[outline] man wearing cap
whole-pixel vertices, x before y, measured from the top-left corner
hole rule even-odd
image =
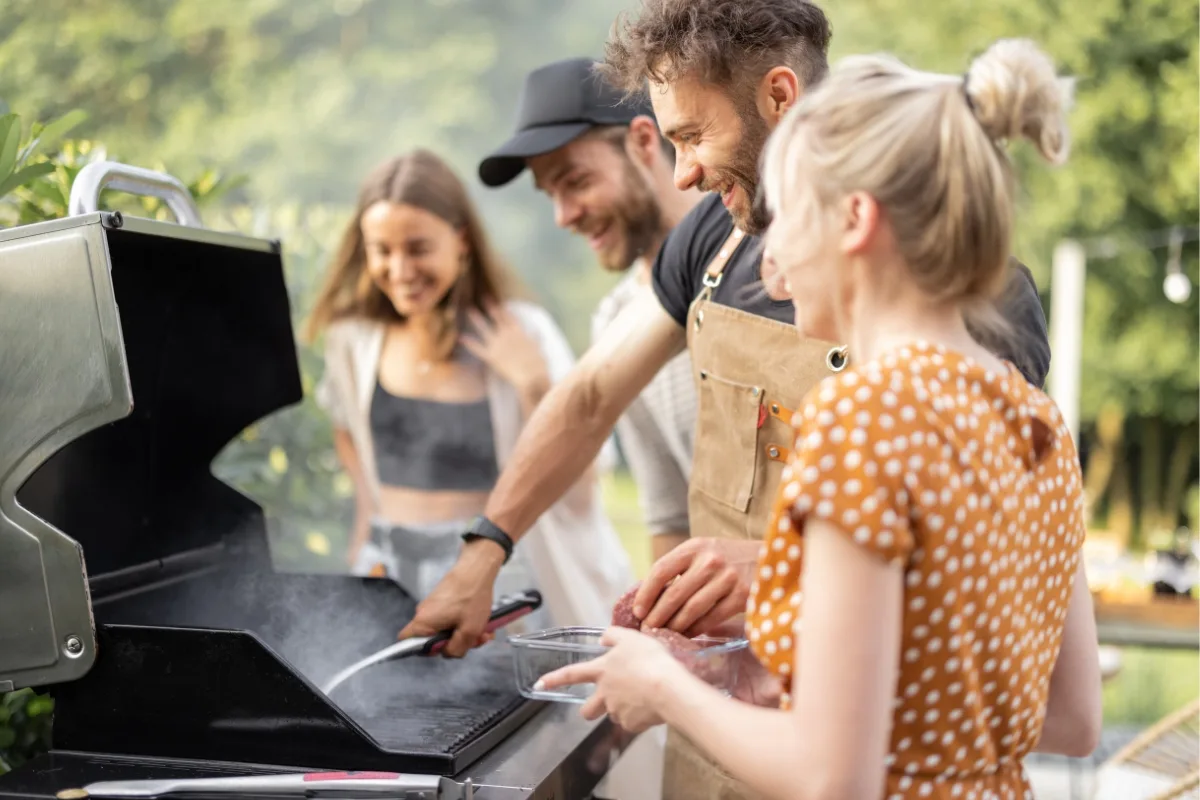
[[[628,99],[594,73],[593,59],[577,58],[553,62],[532,72],[526,79],[519,102],[517,132],[480,164],[478,172],[484,185],[502,187],[529,167],[536,187],[552,199],[556,225],[586,238],[604,270],[629,273],[601,302],[592,320],[595,340],[650,282],[650,267],[667,234],[702,198],[697,189],[678,190],[673,181],[674,149],[660,134],[647,98]],[[688,537],[687,499],[696,411],[696,393],[686,352],[671,359],[630,405],[615,426],[638,489],[654,561]]]

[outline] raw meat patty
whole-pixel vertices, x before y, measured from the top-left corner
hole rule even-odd
[[[617,627],[631,628],[637,630],[641,629],[641,621],[633,614],[633,602],[640,585],[640,581],[620,597],[614,606],[611,624]]]
[[[641,622],[633,613],[632,607],[634,598],[640,586],[640,582],[626,592],[616,603],[613,610],[612,625],[638,630],[662,643],[674,657],[678,660],[691,672],[707,682],[714,683],[720,679],[720,665],[712,663],[710,659],[697,657],[696,652],[702,649],[701,645],[684,635],[667,628],[642,628]]]

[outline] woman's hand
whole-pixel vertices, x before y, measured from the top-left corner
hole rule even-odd
[[[681,678],[689,677],[685,668],[657,641],[636,631],[614,627],[607,630],[600,642],[611,648],[607,653],[593,660],[565,667],[543,676],[536,688],[549,689],[584,683],[595,683],[595,693],[581,708],[583,718],[594,720],[606,713],[613,722],[626,731],[638,733],[663,722],[657,710],[658,700]]]
[[[487,307],[487,317],[474,308],[467,311],[473,332],[460,335],[461,345],[481,360],[507,382],[516,388],[523,398],[538,400],[548,391],[550,384],[548,369],[538,343],[525,331],[512,313],[501,305],[493,303]]]

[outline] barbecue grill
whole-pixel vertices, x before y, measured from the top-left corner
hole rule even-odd
[[[0,231],[0,691],[29,686],[49,687],[56,701],[52,751],[0,780],[0,797],[40,797],[97,780],[238,775],[319,770],[384,770],[471,780],[477,798],[586,798],[623,746],[608,723],[586,724],[571,710],[527,701],[517,693],[507,644],[497,641],[460,660],[410,658],[363,671],[326,697],[318,687],[337,671],[393,641],[416,604],[390,579],[277,573],[272,569],[262,508],[211,475],[211,460],[248,425],[302,400],[302,393],[279,243],[206,230],[185,188],[172,177],[108,162],[85,167],[72,190],[70,218]],[[177,224],[96,211],[104,187],[163,197],[178,219]]]

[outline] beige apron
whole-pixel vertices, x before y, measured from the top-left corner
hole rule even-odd
[[[791,415],[807,392],[823,378],[845,367],[846,350],[834,344],[800,337],[794,325],[785,324],[709,301],[728,262],[745,238],[737,228],[705,270],[704,287],[689,309],[687,335],[698,392],[696,443],[689,493],[689,522],[692,534],[699,537],[762,539],[783,469],[793,442]],[[664,768],[663,800],[748,800],[759,797],[674,730],[669,730]]]

